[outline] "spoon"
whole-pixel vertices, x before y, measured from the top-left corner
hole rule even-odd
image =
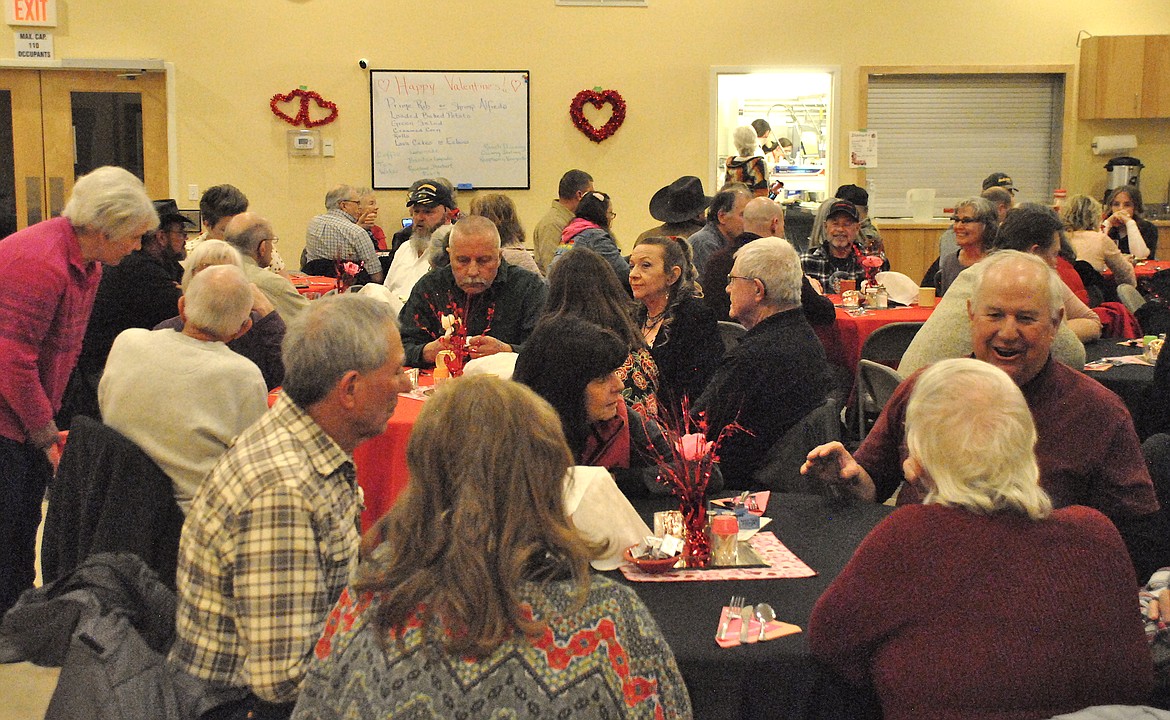
[[[741,623],[739,638],[740,644],[747,644],[749,641],[749,625],[753,615],[754,606],[750,604],[746,604],[740,611]]]
[[[756,608],[756,616],[760,623],[760,628],[757,640],[764,641],[767,623],[775,620],[776,616],[772,607],[766,603],[761,603]]]

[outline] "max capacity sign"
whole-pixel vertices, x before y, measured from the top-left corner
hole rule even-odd
[[[5,9],[7,25],[20,26],[57,27],[57,15],[56,0],[3,0]]]
[[[15,34],[16,58],[53,59],[53,37],[51,33],[38,31],[20,31]]]

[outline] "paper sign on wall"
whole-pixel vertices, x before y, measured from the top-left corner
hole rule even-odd
[[[850,133],[850,168],[871,168],[877,166],[877,137],[875,131],[856,131]]]
[[[15,38],[16,58],[53,59],[53,37],[52,33],[33,31],[22,31],[16,33]]]
[[[57,27],[57,15],[56,0],[3,0],[7,24],[18,26]]]

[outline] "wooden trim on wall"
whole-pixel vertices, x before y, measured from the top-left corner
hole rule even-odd
[[[984,75],[1028,74],[1051,74],[1064,76],[1064,89],[1061,142],[1061,161],[1059,186],[1063,187],[1071,176],[1075,116],[1076,76],[1074,65],[1014,65],[918,66],[901,65],[897,66],[859,66],[858,128],[866,128],[868,124],[868,103],[869,79],[871,75],[954,75],[961,74]],[[857,169],[861,173],[864,185],[865,169]]]

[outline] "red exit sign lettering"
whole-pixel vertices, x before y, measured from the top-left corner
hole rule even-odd
[[[6,17],[8,25],[39,26],[56,26],[56,0],[4,0]]]

